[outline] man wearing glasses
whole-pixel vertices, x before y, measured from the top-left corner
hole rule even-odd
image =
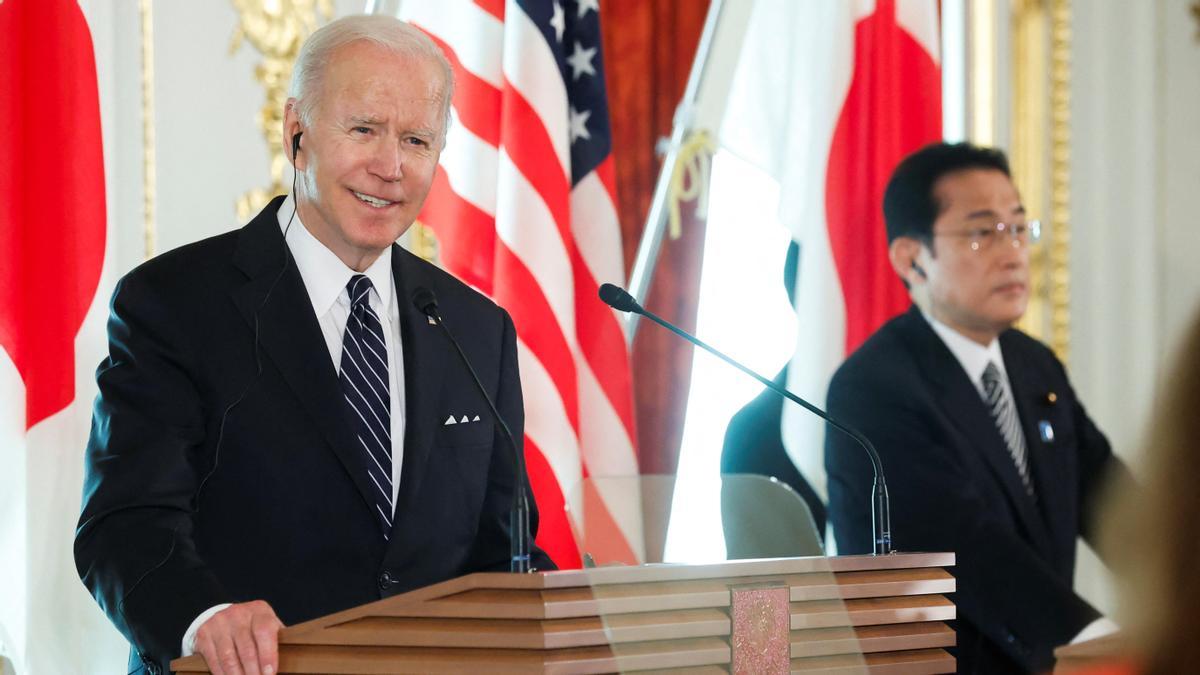
[[[888,183],[883,202],[891,264],[910,292],[915,306],[879,329],[837,370],[827,394],[830,414],[865,433],[878,448],[889,486],[894,547],[906,551],[953,551],[955,555],[958,672],[996,673],[1046,671],[1053,666],[1053,648],[1103,629],[1108,622],[1072,589],[1077,535],[1088,537],[1097,494],[1110,471],[1126,471],[1077,399],[1062,365],[1049,348],[1013,327],[1028,307],[1030,246],[1040,237],[1040,224],[1026,213],[1002,152],[965,144],[930,144],[902,161]],[[867,553],[871,546],[871,466],[865,454],[844,434],[828,433],[825,450],[831,519],[840,554]]]

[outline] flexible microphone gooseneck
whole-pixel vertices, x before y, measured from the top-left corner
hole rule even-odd
[[[527,497],[527,482],[524,456],[518,447],[508,426],[501,416],[460,345],[442,319],[438,310],[436,297],[432,291],[424,287],[417,287],[412,294],[412,300],[417,309],[440,327],[463,363],[512,451],[515,474],[513,502],[510,513],[511,573],[526,573],[531,571],[531,541],[529,520],[529,505]]]
[[[700,347],[757,380],[769,389],[795,403],[824,420],[830,425],[854,439],[869,455],[874,473],[872,496],[872,514],[873,550],[875,555],[884,555],[892,552],[888,495],[881,461],[872,444],[862,433],[839,422],[824,411],[710,346],[696,337],[645,309],[625,290],[612,284],[606,283],[599,288],[599,296],[602,301],[619,311],[636,313],[649,319],[695,345]]]

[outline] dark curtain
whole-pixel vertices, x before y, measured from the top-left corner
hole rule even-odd
[[[601,0],[603,40],[616,172],[618,211],[621,225],[627,276],[635,258],[661,165],[655,149],[660,138],[670,137],[674,113],[683,93],[708,10],[709,0]],[[681,339],[645,322],[639,330],[633,347],[632,362],[638,430],[639,463],[642,473],[675,473],[690,379],[692,351]],[[690,331],[694,330],[704,234],[703,223],[692,218],[686,208],[683,235],[677,240],[664,239],[650,292],[644,303],[647,308]]]

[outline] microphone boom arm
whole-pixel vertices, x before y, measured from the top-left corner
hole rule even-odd
[[[862,433],[841,423],[819,408],[752,370],[699,339],[642,307],[624,290],[610,284],[604,284],[600,290],[601,300],[618,310],[640,314],[717,357],[758,381],[769,389],[802,407],[825,421],[831,426],[851,437],[866,451],[870,459],[874,474],[872,493],[872,515],[873,551],[876,556],[892,553],[889,500],[881,461],[873,445]]]

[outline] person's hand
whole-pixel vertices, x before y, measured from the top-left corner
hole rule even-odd
[[[214,675],[274,675],[278,670],[278,632],[283,626],[273,610],[265,601],[258,600],[249,602],[234,604],[216,613],[201,625],[196,634],[195,652],[201,655]]]

